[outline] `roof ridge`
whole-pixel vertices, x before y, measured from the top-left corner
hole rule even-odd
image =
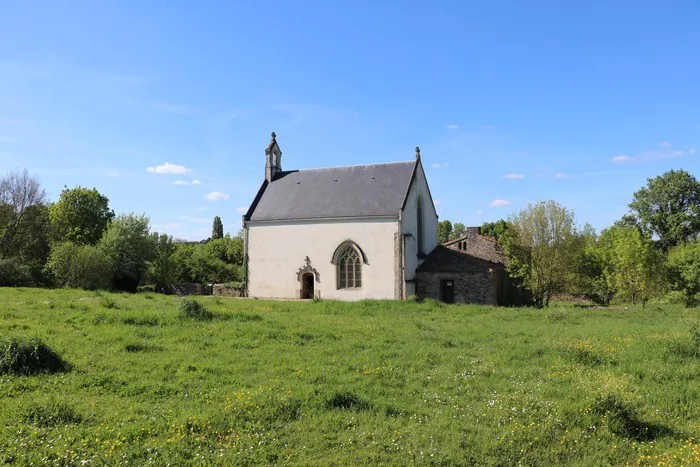
[[[328,170],[346,168],[365,167],[385,165],[406,164],[414,164],[416,161],[398,161],[394,162],[390,162],[367,164],[363,164],[340,166],[326,167],[299,169],[293,170],[296,172],[300,172],[316,170],[316,171],[321,170]]]

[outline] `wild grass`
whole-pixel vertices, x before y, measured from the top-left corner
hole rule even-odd
[[[698,350],[700,312],[671,304],[614,310],[561,307],[538,310],[445,305],[435,302],[278,302],[200,297],[196,301],[210,313],[210,320],[183,319],[180,298],[151,294],[108,294],[66,290],[0,289],[0,335],[6,341],[38,338],[71,365],[71,372],[0,373],[0,463],[30,464],[245,465],[255,464],[352,465],[396,464],[443,465],[599,465],[700,464],[700,354]]]

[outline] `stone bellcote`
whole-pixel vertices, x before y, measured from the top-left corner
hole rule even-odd
[[[278,173],[282,172],[281,161],[282,153],[276,139],[276,133],[272,131],[271,140],[265,151],[266,157],[265,178],[268,182],[272,182]]]

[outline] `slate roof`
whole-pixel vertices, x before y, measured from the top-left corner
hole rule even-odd
[[[354,217],[364,217],[398,215],[408,191],[417,161],[403,162],[280,172],[271,183],[264,182],[258,195],[246,215],[247,220],[258,221]]]
[[[418,267],[417,272],[448,272],[452,273],[475,272],[487,272],[498,265],[480,259],[442,245],[438,245],[428,256],[424,262]]]

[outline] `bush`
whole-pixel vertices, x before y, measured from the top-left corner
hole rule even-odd
[[[592,407],[592,411],[603,418],[607,424],[609,430],[615,435],[639,441],[649,441],[661,436],[665,436],[673,434],[667,427],[639,420],[633,407],[616,394],[608,394],[604,396],[597,398]]]
[[[54,373],[69,370],[69,365],[58,354],[40,340],[36,338],[26,339],[15,339],[6,340],[0,341],[0,374],[9,374],[27,376],[42,373]]]
[[[21,262],[19,258],[9,258],[5,259],[0,259],[0,286],[5,287],[25,287],[33,285],[32,269],[28,265]]]
[[[78,288],[89,290],[105,289],[109,287],[112,274],[112,269],[110,260],[100,249],[94,246],[69,243],[64,243],[54,247],[47,263],[47,269],[53,273],[57,285],[65,287]]]
[[[180,302],[179,309],[182,318],[193,319],[199,321],[210,321],[213,317],[213,313],[202,304],[194,299],[184,299]]]

